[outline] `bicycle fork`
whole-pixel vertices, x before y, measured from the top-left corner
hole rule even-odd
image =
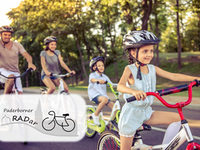
[[[153,146],[152,148],[153,150],[158,149],[168,150],[177,149],[187,140],[188,144],[187,148],[185,149],[188,150],[195,150],[198,145],[197,143],[194,143],[194,140],[189,126],[187,121],[185,120],[183,120],[181,121],[182,127],[178,134],[171,140],[169,144],[161,145]]]

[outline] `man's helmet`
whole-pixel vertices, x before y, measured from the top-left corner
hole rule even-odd
[[[44,39],[44,44],[47,45],[51,42],[57,42],[57,38],[54,36],[49,36]]]
[[[3,26],[1,27],[0,28],[0,33],[5,32],[9,32],[13,33],[14,31],[12,27],[8,26]]]
[[[90,62],[89,66],[91,70],[92,71],[96,71],[94,70],[93,69],[94,65],[99,61],[103,61],[104,63],[104,58],[100,56],[93,58]]]
[[[123,46],[124,50],[126,50],[130,48],[136,49],[134,48],[139,48],[145,45],[155,45],[159,43],[160,41],[154,34],[148,31],[144,30],[139,30],[141,31],[132,31],[125,35],[123,39]]]

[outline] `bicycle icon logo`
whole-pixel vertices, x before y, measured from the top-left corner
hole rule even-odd
[[[46,117],[42,122],[42,126],[46,131],[50,131],[54,129],[56,125],[56,124],[60,126],[61,126],[64,131],[69,132],[73,131],[75,128],[75,124],[74,119],[73,121],[70,117],[69,119],[69,114],[67,113],[68,114],[63,114],[63,116],[56,116],[56,113],[54,111],[50,111],[48,112],[49,116],[50,117]]]

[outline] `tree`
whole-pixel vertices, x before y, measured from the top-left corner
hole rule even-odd
[[[178,68],[180,69],[182,67],[181,60],[181,50],[182,52],[181,48],[182,50],[181,43],[180,31],[179,22],[179,0],[176,0],[177,12],[176,11],[177,20],[176,18],[177,26],[177,35],[178,39],[177,37],[178,41],[177,44],[178,42]]]
[[[148,28],[148,24],[149,18],[151,14],[152,10],[152,0],[143,0],[143,2],[142,6],[143,10],[141,11],[143,11],[142,24],[142,28],[143,30],[147,30]]]

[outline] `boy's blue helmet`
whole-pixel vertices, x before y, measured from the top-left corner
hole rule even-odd
[[[160,41],[153,33],[145,30],[142,30],[138,31],[132,31],[125,35],[124,34],[123,42],[123,46],[124,50],[128,50],[128,49],[132,48],[134,49],[139,48],[145,45],[155,45],[159,43]]]
[[[89,66],[91,70],[92,71],[96,71],[94,70],[93,69],[94,65],[99,61],[103,61],[104,63],[104,58],[100,56],[96,57],[94,57],[90,62]]]

